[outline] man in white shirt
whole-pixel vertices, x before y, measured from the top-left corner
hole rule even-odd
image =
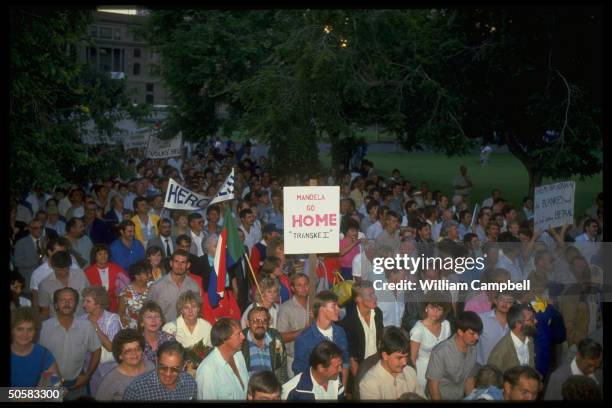
[[[239,227],[245,234],[245,239],[244,244],[249,248],[249,252],[251,251],[254,245],[262,239],[262,235],[260,222],[256,220],[252,210],[247,208],[240,211],[239,216],[241,223]]]
[[[281,399],[293,401],[344,400],[344,388],[340,375],[343,366],[342,351],[337,345],[328,340],[324,340],[313,349],[310,355],[310,368],[306,371],[297,375],[283,385]]]
[[[590,264],[592,256],[596,254],[598,250],[598,245],[596,242],[599,227],[597,221],[593,219],[587,219],[584,224],[583,229],[583,234],[576,237],[575,241],[575,245],[580,251],[585,258]]]
[[[577,375],[589,377],[601,386],[601,378],[597,378],[602,374],[600,368],[603,357],[603,350],[601,345],[594,340],[589,338],[584,338],[578,345],[577,355],[571,360],[562,365],[551,374],[544,397],[545,400],[562,400],[562,384],[571,376]]]
[[[32,304],[38,305],[38,286],[43,280],[53,273],[53,269],[50,260],[52,255],[57,252],[67,250],[70,246],[70,242],[64,237],[59,237],[48,241],[46,248],[46,258],[43,259],[43,263],[37,268],[34,270],[30,279],[30,285],[29,287],[32,292]],[[82,272],[73,256],[71,254],[72,264],[69,269],[73,272]]]
[[[500,248],[501,248],[495,268],[500,268],[509,271],[513,282],[519,282],[527,278],[528,272],[523,271],[519,264],[520,244],[521,246],[520,239],[513,237],[510,232],[505,232],[499,235],[498,240]]]
[[[385,327],[390,326],[396,326],[400,328],[405,307],[404,292],[403,290],[391,290],[387,289],[378,293],[378,307],[383,311],[383,324]],[[406,270],[398,269],[394,269],[385,272],[386,278],[384,280],[390,283],[398,283],[406,278],[407,274]]]
[[[491,197],[489,197],[483,201],[481,207],[492,207],[495,202],[495,200],[501,196],[501,190],[497,189],[493,189],[491,193]]]

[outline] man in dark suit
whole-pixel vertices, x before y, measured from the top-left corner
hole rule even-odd
[[[352,340],[349,343],[349,356],[350,372],[354,378],[357,374],[359,366],[364,360],[372,355],[377,354],[377,345],[382,335],[383,329],[383,317],[382,312],[377,306],[377,300],[372,281],[362,280],[354,284],[352,288],[352,298],[353,302],[347,306],[347,314],[339,324],[346,331],[347,337]]]
[[[124,209],[124,200],[122,196],[118,194],[111,197],[111,209],[104,215],[104,220],[108,225],[115,238],[119,236],[118,230],[118,226],[120,222],[124,219],[123,215]]]
[[[509,310],[507,316],[508,327],[510,328],[510,332],[502,338],[493,348],[488,359],[487,364],[495,366],[503,372],[511,368],[521,365],[528,365],[535,369],[535,357],[533,337],[536,331],[535,324],[535,314],[528,304],[515,304]]]
[[[153,246],[159,246],[162,250],[162,254],[164,259],[169,259],[172,255],[176,247],[176,243],[172,236],[172,224],[170,220],[166,218],[162,218],[159,222],[157,227],[159,232],[159,236],[154,237],[147,242],[147,249]]]
[[[29,288],[29,283],[32,273],[42,262],[45,251],[48,236],[43,235],[43,224],[37,219],[32,219],[29,224],[29,234],[16,242],[14,256],[14,264],[25,280],[25,288]]]
[[[253,280],[253,277],[247,264],[246,257],[249,257],[248,247],[244,246],[245,252],[244,254],[233,267],[229,269],[230,278],[237,286],[233,288],[236,294],[238,305],[242,314],[251,302],[249,298],[250,284]],[[241,242],[244,243],[245,237],[244,232],[238,228],[238,232]]]
[[[591,338],[586,338],[579,342],[576,356],[570,361],[563,364],[552,373],[549,380],[544,397],[545,400],[562,400],[562,386],[567,379],[574,375],[579,375],[591,378],[601,387],[602,381],[600,368],[603,356],[603,350],[601,345]]]

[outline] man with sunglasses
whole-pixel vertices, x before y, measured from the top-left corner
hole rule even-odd
[[[155,370],[141,376],[132,381],[125,391],[123,400],[152,401],[176,401],[195,400],[197,395],[197,385],[193,377],[184,371],[185,365],[185,352],[183,346],[176,341],[172,340],[164,343],[160,345],[157,351],[157,365]]]

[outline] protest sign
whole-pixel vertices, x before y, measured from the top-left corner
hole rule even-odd
[[[209,205],[214,204],[228,200],[234,199],[234,171],[233,167],[230,173],[224,183],[210,203]]]
[[[197,211],[205,208],[210,200],[210,198],[196,193],[180,185],[170,177],[164,205],[165,208]]]
[[[163,140],[151,135],[147,146],[146,157],[155,159],[173,157],[182,155],[182,133],[179,132],[175,138],[167,140]]]
[[[563,182],[536,187],[534,197],[534,230],[545,230],[573,223],[574,221],[574,210],[575,182],[571,181]]]
[[[134,149],[138,149],[147,147],[149,141],[150,129],[141,129],[134,132],[131,132],[123,137],[123,145],[125,150]]]
[[[339,253],[340,214],[339,209],[340,190],[338,186],[327,186],[323,187],[315,186],[305,187],[283,187],[284,219],[284,250],[285,254]]]

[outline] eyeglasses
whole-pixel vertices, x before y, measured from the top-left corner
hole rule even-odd
[[[172,372],[173,374],[177,374],[181,372],[182,371],[182,367],[178,366],[174,367],[169,367],[161,365],[158,365],[157,368],[160,372],[164,372],[167,373]]]
[[[268,319],[255,319],[250,321],[252,322],[250,323],[255,324],[259,324],[266,325],[270,322],[269,321]]]

